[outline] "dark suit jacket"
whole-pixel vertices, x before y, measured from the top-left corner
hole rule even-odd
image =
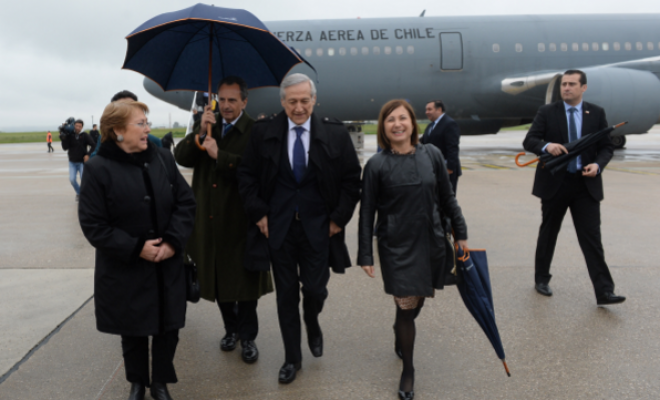
[[[550,142],[565,144],[569,142],[568,133],[568,123],[564,106],[564,102],[560,100],[554,103],[542,106],[539,110],[530,129],[527,134],[523,143],[524,149],[539,155],[543,154],[543,147]],[[598,201],[603,200],[602,172],[612,157],[614,148],[608,135],[581,154],[581,163],[583,167],[592,163],[598,163],[601,172],[594,178],[585,178],[585,183],[591,196]],[[534,195],[543,199],[550,199],[556,194],[567,171],[565,170],[553,175],[539,163],[537,167],[533,191]],[[602,108],[591,103],[583,102],[581,135],[583,136],[597,132],[607,127],[605,112]]]
[[[457,123],[445,113],[439,123],[434,127],[432,132],[429,132],[430,124],[427,127],[424,134],[421,139],[422,144],[433,144],[441,151],[447,163],[446,165],[448,169],[453,171],[458,176],[462,175],[459,153],[460,131]]]
[[[246,211],[250,220],[248,234],[246,253],[246,268],[253,270],[267,270],[269,266],[268,244],[255,224],[263,217],[269,215],[270,210],[269,203],[275,187],[281,156],[282,146],[287,146],[288,117],[282,112],[273,118],[257,121],[253,126],[250,140],[238,169],[239,191],[244,201]],[[361,166],[347,130],[341,121],[330,118],[320,118],[312,113],[310,138],[309,163],[316,166],[318,186],[328,211],[328,217],[343,229],[351,218],[360,196],[360,184]],[[345,230],[330,238],[330,265],[335,272],[342,272],[352,264],[344,241]],[[318,232],[325,235],[329,232]]]

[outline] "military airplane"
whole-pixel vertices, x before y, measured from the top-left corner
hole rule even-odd
[[[337,20],[278,21],[266,23],[271,32],[296,50],[314,66],[318,74],[305,64],[298,65],[291,71],[305,73],[317,80],[318,94],[315,112],[346,121],[352,129],[358,121],[376,119],[381,106],[392,98],[406,98],[413,105],[419,116],[423,116],[425,104],[432,99],[443,99],[448,114],[458,120],[463,135],[494,134],[502,128],[531,122],[540,106],[560,99],[559,78],[566,69],[581,69],[587,73],[588,89],[583,98],[605,108],[609,123],[630,122],[618,131],[613,139],[617,147],[624,147],[626,134],[644,133],[660,119],[660,14],[588,15],[419,17]],[[252,115],[280,112],[277,88],[261,88],[250,91],[248,111]],[[165,92],[153,82],[145,78],[144,85],[147,91],[156,97],[186,110],[191,109],[194,92],[177,91]]]

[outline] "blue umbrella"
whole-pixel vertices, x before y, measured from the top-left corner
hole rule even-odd
[[[198,4],[182,10],[159,15],[142,24],[127,36],[128,46],[123,68],[138,72],[153,80],[165,91],[177,90],[208,91],[210,99],[212,91],[224,77],[234,75],[242,77],[250,88],[279,85],[291,68],[305,61],[299,54],[271,33],[261,21],[248,11]]]
[[[465,254],[462,248],[458,248],[457,253],[457,266],[460,272],[462,279],[457,285],[461,296],[466,307],[483,330],[490,341],[498,357],[502,360],[506,373],[510,377],[510,372],[506,363],[505,358],[504,350],[495,319],[491,287],[485,250],[468,250]]]

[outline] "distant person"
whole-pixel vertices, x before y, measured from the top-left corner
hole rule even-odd
[[[285,361],[279,372],[279,382],[286,384],[294,380],[302,362],[300,308],[300,293],[302,285],[302,307],[309,348],[315,358],[323,355],[323,334],[318,320],[328,294],[327,286],[330,276],[329,267],[342,274],[351,264],[345,241],[345,227],[352,217],[359,196],[361,167],[349,134],[342,122],[332,118],[321,118],[313,113],[317,90],[312,80],[304,74],[297,73],[285,77],[280,87],[281,106],[285,109],[274,118],[255,122],[250,139],[238,169],[239,191],[244,201],[249,220],[247,248],[247,268],[253,270],[268,270],[271,263],[277,294],[277,304],[279,323],[285,350]]]
[[[532,194],[541,198],[542,220],[537,243],[535,262],[535,289],[544,296],[552,296],[552,291],[548,284],[551,278],[550,269],[558,236],[566,211],[570,208],[579,244],[583,253],[594,289],[598,305],[617,304],[625,301],[625,297],[614,295],[614,283],[605,260],[601,237],[600,203],[603,199],[602,173],[613,156],[613,147],[609,134],[572,160],[567,169],[553,175],[538,162]],[[524,149],[538,155],[549,153],[556,157],[568,151],[562,143],[572,142],[585,135],[596,133],[608,126],[604,110],[599,106],[583,101],[583,95],[587,88],[586,74],[578,70],[567,70],[561,78],[561,101],[541,106],[523,142]]]
[[[426,115],[430,121],[421,139],[421,143],[426,144],[433,144],[441,151],[446,161],[446,166],[455,196],[457,191],[457,182],[462,173],[459,154],[460,131],[457,123],[445,113],[445,104],[440,100],[434,100],[427,103],[426,108]]]
[[[418,145],[417,123],[412,107],[404,100],[392,100],[382,107],[378,121],[377,138],[383,151],[371,157],[364,168],[362,194],[360,206],[358,263],[370,277],[375,278],[373,249],[374,219],[378,215],[375,231],[378,241],[379,260],[386,293],[392,295],[396,306],[395,333],[395,351],[404,362],[399,387],[399,399],[412,400],[415,374],[413,363],[413,351],[416,332],[415,319],[419,314],[426,298],[434,297],[435,289],[442,289],[445,254],[445,241],[440,214],[445,213],[450,219],[457,242],[462,248],[467,249],[467,228],[464,218],[455,198],[441,152],[434,145]]]
[[[184,246],[193,229],[195,208],[195,203],[191,189],[179,172],[171,153],[157,147],[146,139],[149,129],[147,118],[148,107],[141,102],[111,102],[105,109],[100,120],[102,141],[98,156],[89,161],[83,181],[79,209],[79,221],[85,237],[96,250],[94,297],[96,325],[99,332],[120,335],[126,378],[131,384],[129,400],[144,400],[146,386],[150,386],[152,399],[171,400],[166,384],[178,382],[173,362],[179,337],[179,330],[185,325],[186,305],[186,280],[183,263]],[[152,336],[150,363],[149,340]]]
[[[194,231],[186,247],[187,252],[197,264],[202,298],[217,303],[224,323],[225,334],[220,341],[220,350],[233,351],[240,340],[242,361],[250,363],[257,361],[259,354],[255,341],[259,329],[257,309],[259,297],[273,291],[270,272],[252,272],[245,268],[245,252],[248,221],[243,202],[239,194],[236,173],[249,139],[254,121],[245,110],[248,100],[247,84],[241,77],[229,76],[220,81],[218,93],[220,114],[216,115],[208,104],[199,124],[195,124],[192,132],[179,142],[175,149],[175,158],[180,165],[194,169],[192,186],[198,206]],[[206,135],[208,123],[212,125],[212,137],[207,135],[202,143],[206,151],[199,149],[195,141],[195,135]]]
[[[60,134],[61,143],[63,150],[67,151],[69,162],[69,179],[76,193],[75,201],[79,201],[80,187],[77,181],[78,174],[82,183],[84,164],[89,158],[89,156],[94,148],[95,144],[91,138],[87,133],[82,131],[84,124],[83,120],[77,119],[74,124],[74,133],[64,133]]]
[[[111,102],[120,101],[128,102],[129,101],[138,101],[137,96],[133,93],[127,90],[122,91],[117,93],[111,98]],[[149,133],[148,140],[153,143],[158,147],[163,147],[161,139]],[[99,148],[100,150],[101,142],[104,140],[101,138],[96,144],[94,151],[89,155],[94,158],[98,153]]]
[[[259,113],[257,117],[257,120],[262,120],[266,118],[268,116],[264,113]]]
[[[47,137],[48,153],[53,152],[54,152],[54,148],[52,146],[52,135],[50,131],[47,132]]]
[[[100,134],[97,128],[97,124],[93,124],[93,128],[91,129],[89,133],[91,137],[94,141],[96,143],[98,143],[100,139]]]

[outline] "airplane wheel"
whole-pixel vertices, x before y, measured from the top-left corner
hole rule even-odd
[[[614,144],[615,149],[621,149],[625,146],[626,142],[626,137],[622,135],[623,136],[615,136],[611,138],[612,140],[613,146]]]

